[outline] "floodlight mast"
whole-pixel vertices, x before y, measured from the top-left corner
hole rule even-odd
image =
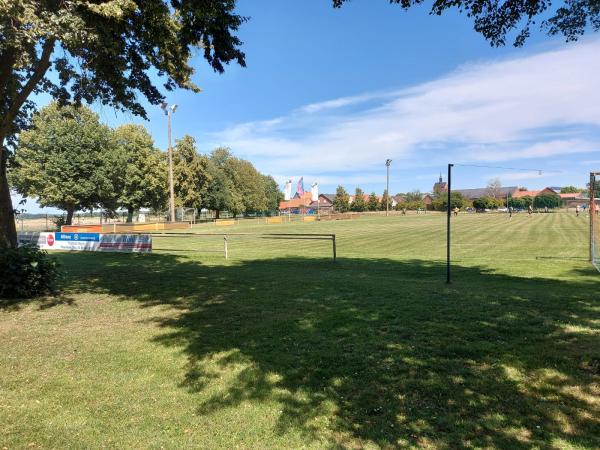
[[[386,199],[385,197],[386,205],[386,217],[388,216],[389,212],[389,196],[390,198],[389,189],[389,170],[392,160],[390,159],[386,159],[385,163],[386,167]]]
[[[167,116],[168,128],[168,171],[169,193],[169,202],[170,222],[176,222],[175,213],[174,185],[173,176],[173,154],[172,147],[171,118],[171,114],[175,112],[178,105],[174,104],[169,106],[167,102],[162,102],[160,106],[164,111]]]

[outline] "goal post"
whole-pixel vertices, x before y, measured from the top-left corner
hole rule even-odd
[[[596,199],[598,198],[600,187],[598,178],[600,177],[600,172],[590,172],[589,191],[589,226],[590,230],[589,237],[589,259],[596,269],[600,271],[600,224],[598,216],[598,209],[596,203]]]

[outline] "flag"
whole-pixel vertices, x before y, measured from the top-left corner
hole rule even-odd
[[[287,201],[291,199],[292,180],[291,179],[287,181],[285,185],[284,195],[284,199]]]
[[[303,182],[303,178],[302,176],[298,182],[296,190],[296,195],[301,198],[303,196],[304,192]]]
[[[318,182],[317,184],[316,182],[312,184],[311,189],[311,201],[318,201],[318,195],[319,197],[318,190]]]

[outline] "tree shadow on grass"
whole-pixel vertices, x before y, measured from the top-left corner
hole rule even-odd
[[[218,383],[215,394],[200,401],[197,414],[208,414],[224,408],[236,408],[247,402],[279,402],[281,413],[273,427],[282,434],[291,429],[302,430],[308,440],[326,437],[334,446],[361,447],[371,442],[380,446],[431,446],[443,448],[497,447],[502,448],[561,448],[565,446],[600,447],[600,377],[583,367],[600,353],[600,294],[593,272],[582,274],[579,282],[521,278],[493,273],[482,268],[454,267],[455,284],[443,285],[444,266],[419,260],[401,262],[383,259],[341,259],[337,263],[316,259],[276,259],[240,262],[236,265],[210,267],[178,256],[153,254],[86,259],[80,255],[63,255],[63,262],[80,280],[76,290],[104,292],[139,301],[141,305],[168,305],[176,309],[169,317],[155,319],[165,331],[155,337],[156,344],[183,349],[189,358],[185,378],[180,381],[182,388],[201,393],[212,383]]]
[[[56,293],[58,294],[28,299],[10,298],[0,298],[0,311],[16,311],[21,309],[24,305],[34,303],[36,304],[39,310],[43,310],[55,307],[61,305],[76,306],[75,300],[71,297],[62,293]]]

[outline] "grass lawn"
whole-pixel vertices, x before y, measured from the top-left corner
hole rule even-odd
[[[501,215],[462,215],[454,219],[454,284],[445,285],[445,216],[433,214],[398,217],[365,217],[352,221],[271,225],[239,225],[225,230],[211,225],[198,225],[195,231],[302,232],[337,233],[339,262],[332,263],[330,242],[260,240],[242,236],[229,238],[230,260],[223,260],[221,238],[156,238],[152,255],[69,253],[58,254],[67,275],[63,297],[0,304],[0,448],[380,448],[401,447],[438,448],[600,448],[600,374],[593,362],[600,359],[600,276],[587,261],[587,218],[563,213],[508,217]]]

